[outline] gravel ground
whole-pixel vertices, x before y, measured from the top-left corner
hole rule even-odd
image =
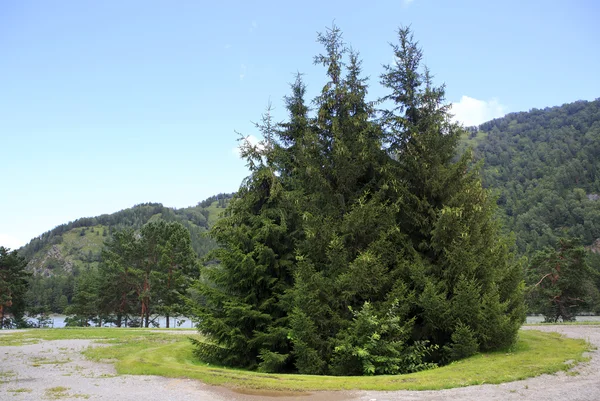
[[[600,400],[600,350],[592,351],[592,360],[575,368],[577,375],[568,375],[562,372],[554,375],[545,375],[521,381],[496,385],[484,385],[437,391],[407,391],[379,392],[375,391],[294,393],[238,392],[188,379],[172,379],[150,376],[117,376],[112,365],[87,361],[80,352],[94,343],[88,340],[57,340],[28,345],[0,347],[0,400],[38,400],[49,399],[72,400],[97,399],[117,401],[220,400],[253,401],[268,399],[280,401],[302,401],[309,400],[332,401],[358,400],[363,401],[428,400],[538,400],[593,401]],[[569,337],[584,338],[600,349],[600,326],[541,326],[523,328],[547,331],[557,331]]]

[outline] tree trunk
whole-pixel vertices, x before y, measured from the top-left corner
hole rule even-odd
[[[4,305],[0,304],[0,329],[3,329],[4,327]]]
[[[169,323],[170,321],[169,314],[166,314],[166,328],[169,328],[170,327]]]

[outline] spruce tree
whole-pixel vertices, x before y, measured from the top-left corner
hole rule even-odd
[[[512,241],[502,235],[494,214],[496,206],[494,200],[482,186],[478,166],[473,164],[470,151],[455,161],[457,144],[463,128],[451,121],[450,106],[444,102],[444,86],[434,87],[429,70],[420,68],[422,53],[407,27],[399,30],[399,44],[393,46],[396,63],[386,67],[380,83],[391,91],[383,100],[393,102],[394,107],[382,113],[391,154],[389,176],[385,185],[393,190],[390,201],[397,208],[396,223],[407,239],[399,246],[406,260],[400,264],[400,281],[408,285],[415,299],[410,314],[416,319],[413,340],[427,340],[447,350],[462,346],[454,341],[456,331],[471,332],[481,350],[498,349],[512,344],[524,319],[522,265],[511,252]],[[439,359],[447,358],[448,354],[441,353]]]
[[[284,192],[282,183],[290,173],[283,160],[282,152],[276,151],[281,146],[274,142],[275,128],[268,112],[259,127],[265,139],[256,147],[242,138],[241,155],[246,158],[251,173],[229,204],[223,218],[218,221],[209,234],[221,247],[207,255],[207,260],[218,262],[206,264],[200,278],[194,288],[194,312],[197,317],[199,330],[210,338],[211,342],[197,342],[196,353],[204,360],[226,365],[256,368],[266,371],[287,370],[290,362],[287,323],[288,300],[286,294],[292,283],[292,266],[294,259],[294,243],[297,218]]]
[[[196,343],[198,356],[208,361],[269,371],[293,370],[313,374],[394,374],[422,370],[481,350],[496,349],[512,344],[524,316],[520,262],[511,254],[511,241],[502,236],[494,216],[495,203],[481,184],[478,172],[468,153],[456,161],[456,147],[463,128],[451,122],[450,108],[444,102],[444,87],[434,87],[430,73],[419,66],[423,55],[407,29],[399,30],[399,44],[393,47],[396,63],[386,68],[380,82],[391,92],[379,103],[393,108],[377,112],[374,103],[367,100],[368,84],[361,71],[359,55],[344,44],[340,30],[335,26],[317,38],[326,50],[314,60],[325,67],[327,79],[310,112],[304,100],[305,87],[300,74],[292,86],[292,94],[285,99],[290,118],[282,124],[273,124],[268,114],[259,126],[265,139],[257,146],[245,145],[242,152],[252,172],[226,210],[226,216],[210,232],[222,248],[213,252],[195,289],[194,303],[199,328],[209,341]]]

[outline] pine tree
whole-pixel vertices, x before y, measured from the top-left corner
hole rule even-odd
[[[549,247],[536,253],[531,262],[528,273],[530,284],[529,295],[532,301],[533,306],[543,314],[546,322],[569,321],[574,321],[578,312],[585,308],[590,308],[598,291],[595,287],[595,283],[600,275],[590,267],[587,258],[587,252],[577,239],[568,239],[562,238],[554,249]]]
[[[158,224],[163,226],[160,250],[160,255],[156,277],[158,281],[156,295],[159,305],[157,312],[166,317],[166,327],[170,328],[170,317],[179,315],[185,312],[184,297],[193,279],[198,277],[196,261],[196,255],[191,245],[190,232],[181,224],[177,222],[165,223],[160,221]]]
[[[99,267],[99,310],[101,314],[113,316],[115,324],[120,328],[124,323],[124,319],[137,313],[138,300],[135,293],[134,278],[131,271],[138,264],[140,259],[135,233],[131,228],[116,232],[105,241],[102,253],[102,262]]]
[[[131,230],[124,230],[116,233],[106,241],[102,256],[103,260],[99,268],[99,303],[102,313],[113,315],[116,325],[120,326],[126,317],[133,314],[140,316],[141,324],[148,327],[150,323],[150,315],[157,313],[164,314],[167,318],[167,328],[171,317],[177,315],[185,310],[184,295],[191,284],[191,280],[197,277],[195,253],[192,248],[189,231],[179,222],[150,221],[138,232]]]

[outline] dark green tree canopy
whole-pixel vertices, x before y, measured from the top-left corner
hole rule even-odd
[[[473,146],[477,157],[484,160],[483,181],[486,187],[492,188],[497,192],[501,215],[505,227],[516,234],[517,247],[520,253],[530,256],[548,246],[555,247],[561,237],[580,238],[583,245],[590,245],[600,237],[600,138],[600,98],[593,101],[580,101],[555,107],[510,114],[483,124],[464,137],[464,143]]]
[[[23,319],[25,308],[25,301],[24,297],[28,286],[28,277],[31,275],[25,271],[26,263],[25,259],[19,256],[16,250],[11,251],[4,247],[0,246],[0,329],[6,327],[17,327],[24,326],[25,323]]]
[[[101,262],[97,269],[90,269],[81,274],[76,280],[72,306],[67,307],[67,313],[73,315],[72,322],[76,325],[87,325],[90,320],[100,324],[102,320],[109,320],[120,327],[124,323],[124,319],[139,318],[140,324],[148,328],[152,315],[158,314],[167,317],[167,328],[170,323],[170,317],[176,317],[186,312],[184,296],[192,281],[198,277],[196,255],[191,245],[190,234],[186,227],[177,222],[166,222],[162,220],[155,220],[146,224],[138,231],[127,229],[117,232],[106,240]]]
[[[585,249],[578,240],[561,238],[555,248],[548,247],[536,253],[532,259],[528,273],[528,279],[530,286],[529,294],[532,306],[544,315],[546,322],[569,321],[574,321],[577,313],[583,310],[589,310],[598,298],[598,290],[596,286],[599,277],[599,273],[591,268],[588,262],[588,256]]]
[[[197,355],[207,361],[268,371],[295,371],[312,374],[394,374],[421,370],[484,350],[500,349],[513,343],[524,317],[522,267],[511,251],[511,241],[500,234],[493,200],[482,186],[477,167],[467,152],[456,161],[458,141],[464,130],[451,122],[442,87],[434,87],[430,72],[421,66],[422,52],[408,29],[399,29],[399,44],[392,46],[396,62],[386,67],[380,81],[390,94],[378,102],[368,101],[368,80],[362,76],[359,54],[345,45],[341,31],[335,26],[317,37],[325,51],[313,60],[326,69],[326,82],[308,109],[302,75],[298,75],[285,102],[289,119],[275,125],[268,111],[258,126],[264,139],[257,147],[246,142],[241,149],[251,172],[226,210],[226,215],[210,233],[221,246],[209,258],[193,294],[199,329],[209,338],[207,342],[196,342]],[[376,104],[388,107],[377,111]]]

